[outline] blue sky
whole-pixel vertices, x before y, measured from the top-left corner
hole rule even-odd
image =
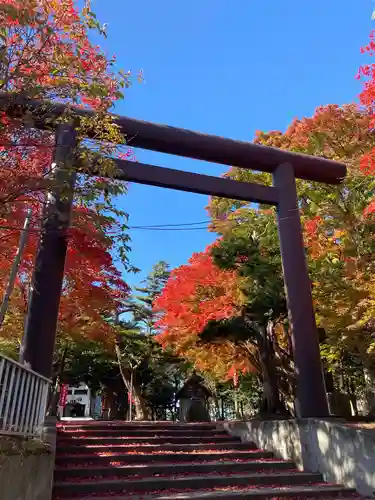
[[[367,42],[369,31],[375,27],[370,18],[374,4],[371,0],[260,0],[190,0],[186,2],[171,0],[140,0],[129,2],[122,0],[93,0],[92,5],[101,21],[109,24],[106,48],[110,54],[116,53],[119,66],[135,73],[142,68],[147,82],[143,85],[135,84],[127,93],[125,101],[115,108],[118,113],[138,118],[243,140],[252,140],[256,130],[285,129],[293,118],[311,115],[316,107],[323,104],[353,102],[361,89],[354,76],[363,59],[358,49]],[[119,205],[130,214],[130,225],[179,224],[206,220],[205,208],[209,199],[205,196],[131,184],[128,196],[119,200]],[[135,284],[146,275],[158,260],[165,260],[174,267],[186,262],[194,251],[202,251],[214,236],[206,231],[134,231],[132,235],[132,262],[143,270],[141,275],[127,277],[129,284]],[[137,160],[162,166],[215,175],[225,171],[221,166],[136,149]]]

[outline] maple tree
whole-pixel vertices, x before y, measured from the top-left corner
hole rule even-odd
[[[113,342],[113,331],[106,318],[130,292],[114,262],[118,256],[127,269],[131,269],[128,260],[129,238],[126,232],[126,213],[115,207],[114,198],[126,192],[126,185],[110,178],[111,157],[116,154],[131,156],[131,151],[117,148],[126,142],[108,111],[115,101],[123,97],[123,89],[129,85],[129,75],[115,70],[115,57],[108,58],[102,50],[91,42],[90,30],[103,34],[95,15],[86,9],[80,11],[73,0],[34,0],[1,2],[0,9],[0,92],[7,92],[8,100],[2,101],[3,110],[0,115],[0,159],[2,168],[0,174],[0,252],[2,259],[0,270],[0,283],[4,289],[18,244],[19,232],[29,208],[34,212],[31,228],[5,324],[1,333],[4,338],[17,344],[23,329],[24,314],[27,310],[28,294],[40,230],[40,224],[46,191],[54,187],[56,181],[51,174],[54,134],[50,131],[41,131],[34,127],[33,117],[28,113],[8,119],[6,103],[10,106],[21,98],[45,99],[92,108],[96,112],[91,120],[80,120],[77,130],[78,145],[75,152],[76,157],[87,162],[99,156],[105,159],[99,164],[103,177],[77,176],[72,221],[68,236],[69,243],[59,318],[59,335],[67,339],[76,339],[81,337],[98,338]],[[74,118],[71,109],[60,120],[67,123]],[[82,140],[88,135],[95,137],[94,141]]]
[[[303,153],[319,155],[345,162],[348,168],[348,175],[340,186],[327,186],[297,179],[297,185],[305,236],[305,243],[309,258],[309,269],[313,287],[313,298],[319,326],[325,330],[325,338],[321,352],[331,370],[340,372],[340,378],[348,360],[352,360],[343,378],[350,380],[353,372],[358,373],[358,368],[373,365],[373,339],[371,333],[373,328],[374,280],[373,254],[374,250],[374,220],[372,216],[373,196],[375,184],[374,176],[363,166],[363,158],[372,151],[374,143],[371,126],[372,116],[354,105],[341,106],[329,105],[317,109],[313,117],[294,121],[285,132],[275,131],[267,133],[257,132],[255,143]],[[254,209],[248,208],[245,203],[213,198],[208,208],[213,218],[212,229],[223,234],[236,232],[239,219],[243,228],[247,227],[250,236],[253,225]],[[243,181],[271,184],[271,175],[233,168],[226,175],[231,178]],[[277,235],[273,209],[268,209],[275,228],[275,239]]]
[[[236,273],[230,271],[220,270],[213,262],[210,246],[204,252],[196,253],[189,259],[189,263],[173,270],[161,293],[154,302],[154,309],[160,316],[155,326],[160,331],[156,337],[162,346],[171,348],[175,353],[191,361],[198,370],[214,372],[218,377],[225,378],[230,377],[234,365],[240,370],[251,370],[252,368],[248,360],[240,350],[234,349],[233,345],[228,344],[218,345],[213,344],[205,345],[200,341],[200,334],[210,320],[219,320],[232,317],[240,308],[240,297],[238,290]]]

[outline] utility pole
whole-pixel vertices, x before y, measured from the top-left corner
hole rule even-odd
[[[0,309],[0,328],[2,325],[5,317],[9,302],[14,286],[20,263],[21,263],[22,255],[28,238],[30,222],[31,222],[32,210],[28,209],[25,220],[23,228],[21,232],[18,249],[12,266],[8,283]]]

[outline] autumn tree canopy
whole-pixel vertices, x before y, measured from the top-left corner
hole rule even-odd
[[[372,202],[375,184],[374,176],[363,168],[363,156],[371,150],[374,142],[370,128],[371,117],[354,105],[342,106],[331,105],[317,109],[312,118],[295,121],[285,132],[258,133],[255,142],[259,144],[310,154],[320,155],[345,162],[348,167],[348,175],[341,186],[327,186],[301,180],[297,181],[305,232],[305,242],[309,257],[310,274],[312,278],[315,304],[320,325],[332,336],[332,346],[361,350],[361,356],[366,357],[372,349],[372,343],[366,329],[373,314],[372,307],[374,288],[373,276],[374,220],[370,217],[369,208]],[[209,209],[214,216],[227,215],[229,220],[241,216],[245,221],[247,208],[239,210],[239,214],[233,212],[240,205],[222,200],[213,200]],[[231,169],[228,176],[239,180],[252,181],[255,177],[265,183],[270,183],[269,175],[256,174],[240,169]],[[358,344],[358,334],[362,342]]]
[[[92,42],[91,31],[102,34],[102,29],[94,14],[86,9],[80,10],[74,0],[28,0],[22,1],[5,0],[0,6],[0,92],[7,92],[10,96],[51,100],[91,108],[96,112],[92,120],[81,120],[77,131],[79,144],[75,154],[84,162],[99,154],[104,158],[117,154],[130,155],[129,151],[117,148],[126,142],[108,113],[115,101],[123,97],[123,89],[129,85],[129,75],[115,69],[115,57],[108,58],[98,45]],[[60,312],[59,335],[74,337],[106,338],[110,333],[110,327],[104,318],[109,312],[113,313],[130,292],[113,260],[118,259],[129,269],[128,253],[127,214],[115,207],[115,197],[126,192],[126,185],[110,178],[111,160],[105,160],[99,164],[103,171],[103,177],[78,176],[76,183],[72,223],[68,236],[69,242]],[[17,250],[20,231],[28,208],[33,212],[31,228],[5,324],[1,334],[5,338],[18,342],[23,330],[24,315],[27,309],[28,294],[40,231],[40,225],[46,191],[55,185],[51,169],[54,138],[52,132],[34,129],[31,115],[10,120],[4,109],[0,116],[0,230],[0,252],[1,256],[0,277],[1,289],[5,289],[11,265]],[[95,137],[94,141],[82,140],[88,133]],[[62,121],[70,121],[73,117],[69,111]]]
[[[210,246],[204,252],[193,254],[188,263],[173,270],[161,294],[154,302],[154,309],[160,316],[159,320],[156,325],[160,332],[157,336],[157,340],[165,347],[171,347],[175,353],[192,361],[197,369],[204,370],[215,373],[219,378],[226,378],[232,374],[234,364],[238,370],[251,370],[252,366],[246,358],[230,344],[222,345],[205,345],[200,342],[200,334],[210,320],[219,320],[232,317],[240,308],[241,299],[238,287],[236,274],[231,271],[220,270],[213,262]]]
[[[363,165],[363,156],[371,152],[374,143],[369,113],[353,105],[342,106],[331,105],[318,108],[312,117],[294,121],[286,131],[257,132],[255,143],[343,161],[348,167],[348,175],[341,186],[328,186],[301,180],[297,183],[316,312],[319,326],[325,333],[322,343],[322,353],[331,370],[340,370],[349,361],[358,360],[349,368],[360,365],[372,366],[373,341],[374,265],[372,256],[374,252],[374,219],[371,211],[374,189],[374,177]],[[192,340],[201,335],[207,342],[200,347],[205,352],[225,346],[248,346],[247,359],[257,369],[264,383],[268,376],[265,370],[273,372],[274,382],[268,386],[277,389],[287,403],[294,386],[293,365],[290,334],[283,288],[275,210],[220,198],[212,198],[208,208],[212,218],[211,229],[220,235],[216,243],[204,256],[218,277],[227,283],[224,295],[213,296],[206,312],[196,286],[200,278],[193,273],[195,259],[176,270],[178,281],[172,278],[167,284],[158,305],[163,311],[161,340],[164,344],[171,345],[186,352],[199,363],[201,358]],[[271,185],[271,175],[232,167],[225,176],[234,179]],[[261,367],[261,360],[272,359],[273,366]],[[193,349],[189,351],[183,347],[188,345],[186,338],[191,338]],[[270,397],[268,407],[276,408]],[[223,302],[226,307],[225,314],[221,314]],[[232,351],[233,362],[238,351]],[[209,355],[211,362],[217,361]]]

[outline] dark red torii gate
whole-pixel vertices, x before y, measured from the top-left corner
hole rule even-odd
[[[297,397],[300,417],[326,417],[329,413],[319,349],[318,338],[300,220],[295,178],[331,184],[339,184],[346,176],[346,165],[323,158],[303,155],[249,143],[138,120],[126,117],[116,117],[116,122],[128,139],[127,145],[237,167],[273,173],[273,187],[259,185],[121,160],[116,160],[117,168],[115,175],[117,179],[179,190],[273,205],[277,207],[277,215],[283,271],[289,312],[292,329],[293,347],[297,384]],[[29,315],[20,356],[21,360],[30,364],[31,368],[47,377],[51,375],[52,363],[67,244],[66,233],[68,227],[73,193],[70,199],[62,198],[58,190],[49,199],[43,220],[41,237],[36,259]],[[95,112],[58,104],[18,99],[3,95],[0,99],[0,109],[5,109],[10,116],[22,117],[27,109],[33,118],[33,126],[37,128],[47,128],[70,109],[76,121],[80,116],[91,117]],[[72,152],[76,143],[73,124],[57,125],[54,162],[57,166],[55,174],[60,181],[71,185],[73,191],[75,174],[68,168],[74,160]],[[93,166],[92,174],[98,173]]]

